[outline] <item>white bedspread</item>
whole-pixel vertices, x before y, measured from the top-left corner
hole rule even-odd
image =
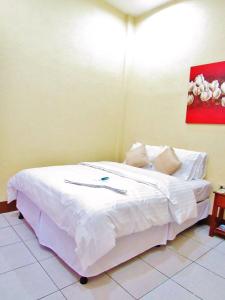
[[[154,225],[161,225],[174,221],[180,224],[190,218],[196,217],[197,213],[195,196],[189,185],[184,181],[158,172],[141,169],[122,164],[109,162],[100,162],[96,163],[85,163],[77,165],[39,168],[23,170],[11,178],[8,184],[8,202],[17,199],[17,191],[24,193],[62,229],[74,238],[77,246],[75,250],[84,269],[93,264],[113,248],[117,238],[147,229]],[[65,183],[65,180],[87,179],[97,181],[106,176],[110,178],[106,183],[128,191],[125,195],[106,189],[81,186]]]

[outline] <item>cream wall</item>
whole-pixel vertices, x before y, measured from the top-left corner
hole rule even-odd
[[[5,200],[6,183],[10,176],[21,169],[40,166],[75,163],[83,160],[116,159],[123,111],[124,83],[123,77],[124,71],[126,32],[126,17],[102,1],[89,0],[0,0],[0,199]]]
[[[0,162],[0,201],[5,199],[6,182],[10,176],[21,169],[40,166],[75,163],[83,160],[116,159],[123,158],[125,151],[133,141],[141,141],[151,144],[164,144],[207,152],[209,156],[208,178],[216,185],[224,183],[225,173],[224,163],[225,135],[225,125],[188,125],[184,123],[185,117],[189,66],[224,60],[225,46],[225,20],[223,15],[225,4],[223,0],[204,0],[174,1],[136,19],[126,17],[100,0],[7,0],[0,0]]]
[[[136,20],[133,53],[133,62],[128,83],[128,92],[126,102],[126,111],[124,135],[124,142],[121,153],[121,159],[124,152],[133,141],[141,141],[154,145],[168,144],[172,146],[201,151],[205,151],[209,154],[208,177],[217,188],[217,184],[225,184],[225,125],[189,125],[185,124],[186,103],[190,66],[225,60],[225,20],[224,16],[225,6],[225,0],[192,0],[187,1],[172,1],[172,5],[162,7]]]

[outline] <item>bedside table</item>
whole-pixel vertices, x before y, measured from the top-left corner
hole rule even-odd
[[[218,191],[213,193],[216,195],[215,196],[214,198],[214,202],[212,216],[210,222],[210,228],[209,235],[212,236],[217,235],[221,235],[225,237],[225,230],[220,229],[219,227],[221,224],[225,224],[225,220],[223,219],[224,215],[225,205],[225,194]]]

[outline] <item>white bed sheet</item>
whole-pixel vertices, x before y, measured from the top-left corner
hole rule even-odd
[[[210,195],[212,191],[212,184],[209,182],[205,180],[199,179],[196,180],[188,181],[188,183],[193,190],[194,194],[195,194],[196,200],[197,203],[202,201],[210,197]]]
[[[76,242],[77,247],[75,250],[83,264],[83,268],[90,266],[112,249],[115,245],[116,239],[137,232],[141,232],[153,226],[158,226],[174,222],[181,224],[187,220],[196,217],[197,212],[195,198],[192,190],[187,183],[171,176],[152,171],[148,171],[121,164],[109,162],[103,162],[99,163],[91,163],[84,165],[65,166],[30,169],[22,171],[12,177],[9,183],[9,200],[16,199],[19,191],[24,193],[27,197],[33,201],[39,209],[45,212],[60,228],[68,233]],[[117,183],[128,190],[128,195],[120,195],[114,192],[103,189],[96,189],[80,186],[69,185],[64,182],[65,179],[72,179],[78,177],[85,178],[100,178],[105,176],[109,176],[113,183]]]

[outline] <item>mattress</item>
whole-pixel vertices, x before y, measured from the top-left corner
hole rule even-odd
[[[197,179],[199,180],[193,180],[188,182],[193,190],[196,198],[197,203],[202,201],[208,198],[209,198],[210,194],[212,191],[212,187],[211,183],[205,180]]]

